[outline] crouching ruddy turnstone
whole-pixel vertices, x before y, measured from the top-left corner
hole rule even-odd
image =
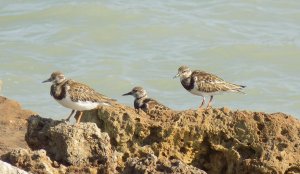
[[[217,76],[203,71],[197,71],[199,70],[192,71],[186,66],[180,66],[178,70],[178,74],[173,78],[180,77],[181,82],[182,86],[191,93],[195,95],[201,96],[203,97],[202,102],[199,108],[200,109],[205,103],[205,97],[211,96],[210,97],[210,98],[207,108],[211,107],[211,103],[213,99],[213,96],[227,92],[234,92],[245,93],[241,91],[241,90],[247,86],[238,85],[231,83],[229,83],[225,81]]]
[[[50,77],[50,78],[44,81],[43,82],[43,83],[48,82],[52,82],[50,93],[56,101],[65,107],[72,109],[71,113],[66,120],[67,122],[76,110],[80,112],[76,123],[79,123],[82,115],[82,111],[95,109],[99,106],[104,105],[111,105],[111,103],[115,99],[111,99],[97,92],[88,86],[84,84],[74,81],[70,79],[66,79],[64,75],[60,72],[53,72]]]
[[[142,110],[146,113],[150,115],[154,115],[155,111],[163,111],[170,110],[169,108],[161,104],[155,100],[147,97],[147,92],[141,87],[134,87],[130,92],[123,94],[123,96],[130,95],[131,95],[135,98],[134,103],[134,107],[137,113],[139,113],[141,109]]]

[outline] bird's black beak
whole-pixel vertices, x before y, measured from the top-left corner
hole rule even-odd
[[[174,79],[180,76],[179,72],[178,74],[173,77],[173,79]]]
[[[124,94],[121,96],[132,95],[133,94],[131,90],[130,92]]]
[[[50,78],[42,82],[42,83],[51,82],[52,81],[51,76]]]

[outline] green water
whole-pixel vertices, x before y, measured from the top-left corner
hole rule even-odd
[[[248,86],[245,91],[248,95],[230,94],[216,96],[213,104],[215,108],[224,106],[234,109],[273,112],[283,112],[300,117],[300,67],[300,1],[208,1],[140,1],[136,0],[128,1],[102,1],[98,2],[90,1],[16,1],[1,0],[0,8],[0,78],[3,82],[2,94],[23,103],[24,108],[35,111],[44,116],[55,118],[62,118],[67,116],[71,110],[62,107],[49,96],[50,84],[42,84],[41,81],[46,80],[53,71],[59,70],[65,73],[67,77],[86,83],[100,92],[108,96],[116,99],[121,103],[132,106],[133,98],[120,96],[135,86],[142,86],[148,91],[149,96],[176,110],[183,110],[198,107],[201,101],[201,97],[192,95],[183,89],[178,79],[172,79],[180,65],[187,65],[194,69],[204,70],[216,74],[228,81]]]

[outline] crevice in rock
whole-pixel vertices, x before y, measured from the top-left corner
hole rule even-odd
[[[162,137],[162,127],[158,126],[151,126],[153,127],[149,127],[150,133],[147,137],[143,140],[142,145],[150,145],[154,143],[158,143],[162,141],[163,140]]]

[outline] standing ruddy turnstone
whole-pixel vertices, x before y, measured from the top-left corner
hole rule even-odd
[[[56,101],[65,107],[72,109],[71,113],[66,120],[67,122],[76,110],[80,112],[76,123],[79,123],[82,115],[82,111],[95,109],[99,106],[104,105],[110,105],[113,100],[115,99],[111,99],[97,92],[93,89],[86,85],[72,80],[70,79],[66,79],[64,75],[60,72],[53,72],[50,77],[50,78],[44,81],[43,82],[43,83],[48,82],[52,82],[50,93]]]
[[[134,107],[137,113],[139,113],[140,110],[142,110],[146,113],[152,115],[157,111],[161,111],[170,110],[169,108],[161,104],[155,100],[147,97],[147,93],[146,90],[141,87],[134,87],[130,92],[123,94],[123,96],[130,95],[131,95],[135,98],[134,103]]]
[[[247,86],[238,85],[231,83],[229,83],[225,81],[217,76],[203,71],[197,71],[199,70],[192,71],[186,66],[180,66],[178,70],[178,74],[173,78],[180,77],[181,82],[182,86],[191,93],[195,95],[201,96],[203,97],[202,102],[199,108],[200,109],[205,103],[205,97],[211,96],[210,97],[210,98],[207,108],[211,107],[211,103],[213,99],[213,96],[227,92],[236,92],[243,93],[241,90]]]

